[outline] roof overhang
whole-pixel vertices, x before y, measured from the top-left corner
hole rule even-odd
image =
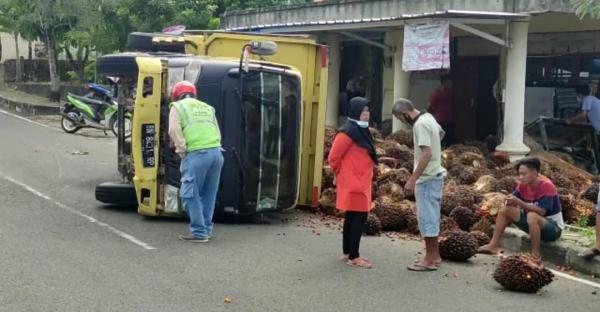
[[[305,33],[325,31],[336,31],[361,30],[383,28],[397,28],[416,20],[441,19],[450,19],[455,22],[465,24],[499,25],[504,24],[508,21],[519,20],[529,20],[530,15],[526,13],[519,13],[474,11],[448,10],[435,12],[418,14],[407,14],[393,17],[371,18],[344,20],[334,20],[282,23],[239,27],[224,29],[228,31],[256,31],[264,33]]]

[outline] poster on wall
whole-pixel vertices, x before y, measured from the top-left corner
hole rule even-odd
[[[450,68],[449,32],[449,21],[445,20],[441,20],[424,23],[411,23],[406,25],[404,31],[404,41],[402,69],[405,71],[416,71],[436,69],[446,69]]]

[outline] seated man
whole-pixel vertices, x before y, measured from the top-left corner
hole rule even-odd
[[[513,223],[522,230],[529,233],[532,244],[532,255],[540,259],[541,241],[552,242],[560,238],[564,224],[560,203],[556,187],[547,177],[540,175],[541,162],[536,158],[528,158],[520,161],[516,166],[520,182],[513,193],[507,196],[506,205],[499,212],[497,217],[493,235],[490,243],[479,248],[478,252],[495,255],[499,253],[499,245],[501,237],[506,227]]]

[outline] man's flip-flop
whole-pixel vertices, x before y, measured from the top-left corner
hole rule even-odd
[[[500,252],[493,252],[489,250],[485,249],[478,249],[477,252],[479,254],[483,254],[488,255],[497,256],[501,254]]]
[[[437,271],[439,267],[435,266],[427,266],[416,263],[417,264],[412,264],[408,266],[407,265],[407,269],[410,271],[421,272],[426,272]]]
[[[579,256],[586,260],[592,260],[595,256],[599,256],[600,254],[600,250],[596,248],[591,248],[579,254]]]

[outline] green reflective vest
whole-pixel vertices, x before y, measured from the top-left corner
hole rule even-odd
[[[186,144],[186,148],[187,152],[192,152],[198,150],[221,147],[221,137],[216,118],[214,108],[203,102],[193,98],[186,98],[170,104],[178,111],[184,137]]]

